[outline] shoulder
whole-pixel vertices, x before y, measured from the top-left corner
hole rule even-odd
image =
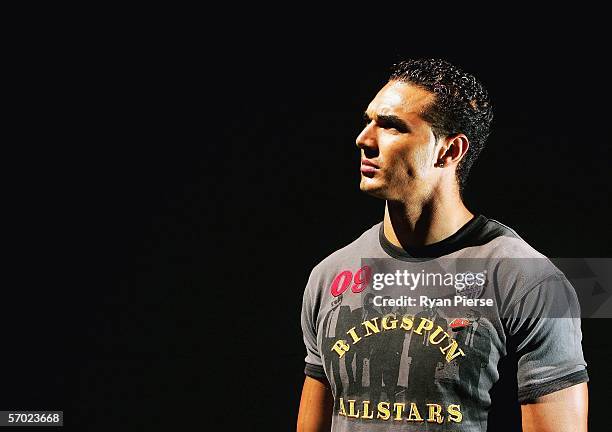
[[[358,237],[349,243],[329,255],[319,262],[312,270],[313,273],[324,273],[331,269],[335,269],[344,265],[350,265],[374,253],[378,244],[378,238],[381,222],[374,225],[365,231]]]
[[[488,237],[475,252],[472,257],[485,259],[486,267],[490,269],[490,274],[496,282],[496,288],[499,292],[500,297],[506,299],[509,305],[514,303],[544,281],[552,277],[564,279],[563,273],[559,270],[549,258],[535,248],[524,239],[513,229],[495,219],[488,219],[483,231]]]
[[[489,258],[507,258],[526,259],[530,258],[537,259],[547,259],[546,256],[537,250],[518,234],[515,230],[504,224],[494,219],[486,218],[485,222],[477,235],[479,237],[475,244],[475,249],[470,251],[474,257]]]
[[[347,270],[351,272],[357,271],[361,265],[362,258],[368,258],[374,256],[380,247],[378,242],[378,238],[381,222],[374,225],[348,244],[332,253],[323,259],[316,265],[312,269],[309,279],[309,286],[314,285],[319,285],[334,277],[340,272]]]

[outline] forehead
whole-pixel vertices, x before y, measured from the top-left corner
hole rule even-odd
[[[389,81],[378,93],[370,103],[367,110],[368,114],[375,114],[384,115],[392,114],[407,118],[419,116],[425,109],[429,105],[435,100],[435,95],[432,93],[415,85],[399,81]]]

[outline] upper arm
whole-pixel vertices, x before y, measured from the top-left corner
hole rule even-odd
[[[522,416],[522,426],[523,432],[587,432],[588,397],[587,384],[581,383],[550,394],[545,395],[536,399],[532,403],[526,404],[521,406]]]
[[[518,394],[521,405],[523,431],[532,432],[577,432],[586,431],[587,425],[588,400],[587,387],[588,376],[582,350],[579,306],[572,286],[563,275],[555,275],[546,279],[527,294],[517,306],[513,320],[512,338],[518,355]]]
[[[517,374],[519,403],[524,404],[530,403],[544,396],[587,381],[586,363],[583,356],[581,342],[582,336],[578,302],[572,286],[563,276],[553,275],[531,290],[514,308],[509,323],[510,344],[518,357],[518,369]]]
[[[301,316],[301,324],[304,342],[306,348],[305,369],[306,376],[303,387],[300,403],[297,426],[298,432],[330,432],[333,407],[333,396],[323,368],[323,364],[318,345],[317,324],[317,315],[318,307],[316,297],[318,279],[313,271],[310,276],[304,293]]]
[[[316,298],[318,279],[313,271],[310,276],[306,287],[304,291],[301,313],[301,325],[306,352],[305,363],[322,367],[322,359],[319,352],[317,332],[317,320],[318,302]]]
[[[303,387],[300,403],[297,426],[297,432],[328,432],[331,427],[331,422],[333,407],[333,397],[327,381],[323,379],[316,379],[306,375]]]

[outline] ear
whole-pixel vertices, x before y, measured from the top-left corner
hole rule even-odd
[[[445,138],[445,141],[438,151],[438,156],[436,164],[437,167],[443,167],[456,166],[463,158],[467,152],[469,147],[469,139],[463,134],[457,134]]]

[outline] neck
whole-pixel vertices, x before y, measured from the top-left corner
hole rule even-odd
[[[425,246],[444,240],[456,232],[475,216],[465,207],[458,193],[445,196],[443,194],[437,193],[424,202],[414,204],[409,201],[386,201],[384,224],[384,235],[393,245],[404,248]]]

